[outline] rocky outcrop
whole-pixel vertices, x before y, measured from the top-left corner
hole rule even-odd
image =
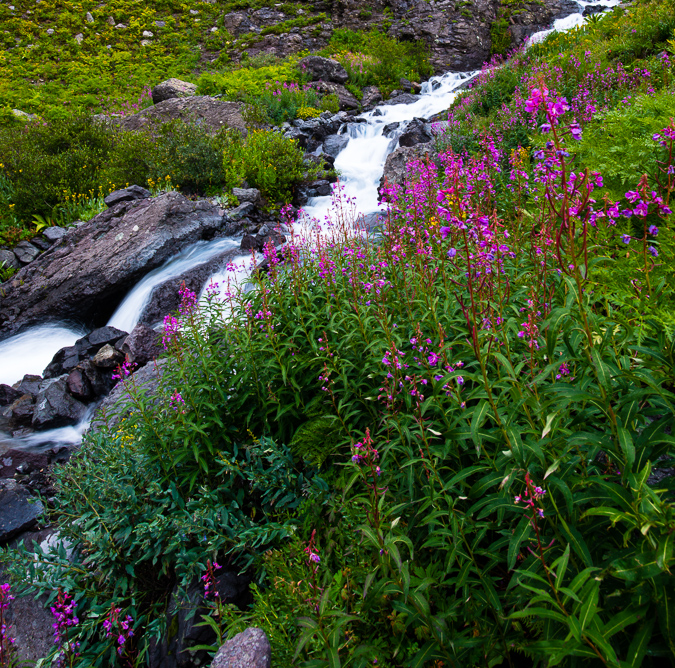
[[[255,627],[250,627],[236,635],[220,647],[211,664],[211,668],[270,668],[271,662],[271,646],[266,634],[262,629]]]
[[[418,144],[430,142],[432,139],[432,135],[430,127],[426,120],[421,118],[414,118],[408,123],[399,137],[399,145],[403,147],[410,147]]]
[[[224,101],[213,97],[205,96],[196,96],[192,97],[167,99],[132,115],[126,117],[118,121],[119,125],[125,129],[134,131],[152,128],[156,124],[160,124],[177,119],[198,121],[211,131],[216,132],[229,128],[233,128],[245,133],[246,129],[244,120],[241,114],[241,104],[237,102]]]
[[[342,85],[337,83],[327,82],[317,82],[316,87],[317,91],[325,95],[335,95],[338,100],[340,110],[357,110],[360,106],[359,102],[355,95]]]
[[[337,61],[333,59],[316,56],[307,56],[299,61],[298,67],[309,76],[312,81],[316,81],[333,82],[339,84],[343,84],[347,82],[349,75],[343,66]]]
[[[35,498],[31,503],[29,492],[12,479],[0,479],[0,544],[5,543],[14,536],[33,526],[44,510],[42,503]]]
[[[95,324],[106,321],[129,288],[147,273],[188,245],[202,239],[213,237],[223,224],[223,217],[218,206],[205,200],[193,202],[175,191],[153,198],[118,203],[71,232],[3,285],[4,294],[0,293],[0,339],[31,325],[52,320],[61,320],[71,317]]]
[[[180,80],[176,78],[171,78],[156,85],[151,92],[153,103],[158,104],[166,100],[174,98],[179,98],[195,96],[198,87],[194,84]]]
[[[431,147],[430,143],[424,143],[409,147],[399,147],[388,156],[385,162],[384,171],[380,183],[380,193],[385,185],[403,185],[407,172],[407,164],[412,161],[422,158],[431,151]]]

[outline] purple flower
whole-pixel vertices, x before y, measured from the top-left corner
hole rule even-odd
[[[438,362],[438,355],[433,352],[429,354],[428,358],[428,362],[430,366],[436,366]]]
[[[640,196],[638,192],[636,191],[629,191],[625,193],[626,200],[627,198],[629,202],[633,203],[639,200]]]
[[[569,129],[571,135],[573,139],[579,141],[582,137],[582,132],[580,127],[578,123],[574,122],[570,124]],[[599,187],[601,187],[601,182]]]
[[[452,232],[452,228],[447,226],[443,226],[439,229],[442,239],[446,239],[447,236]]]
[[[450,248],[447,252],[448,257],[451,259],[455,257],[457,253],[457,250],[454,248]]]
[[[649,253],[654,257],[658,257],[659,254],[657,248],[654,246],[650,245],[648,248]]]
[[[629,244],[631,240],[631,239],[630,235],[626,234],[625,234],[623,235],[622,235],[621,239],[624,244]]]
[[[648,229],[648,233],[652,236],[654,237],[658,236],[659,228],[655,225],[650,225]]]
[[[648,205],[645,201],[640,201],[636,206],[633,211],[634,215],[642,216],[643,217],[647,216],[648,212]]]

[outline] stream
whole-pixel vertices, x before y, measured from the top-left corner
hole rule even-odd
[[[386,158],[398,145],[397,137],[405,128],[405,124],[414,118],[428,118],[448,108],[456,96],[459,87],[478,73],[474,72],[453,73],[449,72],[424,82],[419,98],[414,103],[380,105],[371,111],[361,114],[360,121],[346,124],[341,131],[349,136],[348,142],[335,159],[335,167],[340,173],[341,200],[354,208],[356,213],[363,216],[380,211],[378,188]],[[12,385],[26,374],[41,374],[57,351],[87,334],[86,330],[71,323],[61,323],[35,327],[0,343],[0,383]],[[220,253],[239,246],[240,238],[221,238],[209,242],[203,241],[186,248],[157,269],[149,273],[132,288],[110,319],[108,324],[129,333],[138,322],[154,288],[192,268],[207,262]],[[89,424],[93,408],[78,425],[33,433],[18,439],[0,432],[0,445],[24,449],[40,449],[58,444],[78,444]],[[304,208],[304,213],[294,225],[293,234],[310,238],[330,219],[333,196],[311,198]],[[620,0],[606,0],[601,3],[590,3],[579,0],[580,12],[555,21],[551,29],[536,33],[528,39],[527,46],[541,41],[551,32],[570,30],[586,21],[581,12],[589,4],[602,4],[606,9],[618,5]],[[228,270],[213,276],[211,280],[222,284],[243,279],[250,272],[250,257],[248,253],[236,257],[229,266]],[[402,124],[390,138],[383,135],[385,126],[395,122]]]

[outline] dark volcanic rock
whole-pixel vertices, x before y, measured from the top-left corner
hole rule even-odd
[[[323,151],[327,154],[334,158],[339,154],[349,141],[349,137],[346,135],[330,135],[325,140],[323,146]]]
[[[338,61],[331,59],[318,56],[307,56],[299,61],[298,67],[309,75],[313,81],[333,82],[339,84],[343,84],[347,82],[349,76],[346,70]]]
[[[24,394],[9,405],[0,410],[0,430],[7,431],[12,431],[22,427],[30,426],[32,420],[35,407],[33,400],[33,396],[29,394]]]
[[[40,253],[39,249],[27,241],[22,241],[13,248],[14,253],[20,262],[26,264],[32,262]]]
[[[136,326],[125,340],[122,350],[126,353],[128,359],[132,362],[142,366],[159,356],[163,351],[163,347],[161,343],[161,336],[154,330],[146,325],[141,323]]]
[[[380,182],[380,189],[386,184],[393,185],[403,185],[407,172],[406,166],[408,162],[421,158],[430,152],[431,148],[430,143],[424,143],[409,147],[399,147],[388,156],[386,160],[383,175]]]
[[[235,188],[231,189],[233,194],[240,203],[249,202],[255,206],[259,206],[262,200],[260,191],[255,188]]]
[[[4,543],[17,534],[33,526],[44,510],[42,503],[36,499],[32,504],[29,500],[29,494],[27,490],[10,479],[1,479],[0,484],[0,543]]]
[[[43,236],[51,243],[53,243],[64,237],[66,233],[66,229],[56,226],[52,226],[43,230]]]
[[[410,104],[416,102],[419,98],[418,96],[408,93],[402,93],[388,100],[383,103],[385,105]]]
[[[164,123],[172,120],[181,119],[185,120],[192,119],[201,123],[212,132],[217,132],[223,129],[234,128],[246,133],[245,123],[241,114],[242,105],[237,102],[224,101],[208,96],[196,96],[192,97],[168,99],[127,117],[120,121],[120,125],[127,130],[138,130],[150,128],[157,123]]]
[[[600,4],[593,5],[587,5],[584,9],[582,13],[584,17],[592,15],[603,12],[606,8],[606,7]]]
[[[81,420],[87,410],[84,404],[77,400],[69,394],[67,382],[68,376],[64,374],[57,378],[44,380],[36,399],[32,422],[32,426],[37,429],[48,429],[75,424]]]
[[[432,138],[431,130],[428,124],[424,119],[419,118],[415,118],[408,123],[403,132],[399,137],[399,146],[408,147],[423,143],[430,142]]]
[[[83,368],[77,367],[71,371],[67,378],[67,391],[75,398],[83,402],[87,402],[95,398],[95,396],[92,385]]]
[[[42,376],[29,374],[26,374],[21,381],[12,386],[16,389],[23,395],[24,394],[37,395],[41,383],[43,379]]]
[[[11,404],[22,396],[22,392],[5,384],[0,384],[0,406],[6,406]]]
[[[104,202],[108,207],[112,207],[117,203],[150,198],[152,194],[147,190],[137,185],[133,185],[123,189],[114,191],[104,198]]]
[[[0,265],[9,268],[17,269],[21,267],[21,265],[18,260],[16,256],[12,251],[5,249],[0,249]]]
[[[21,270],[3,286],[4,296],[0,296],[0,339],[32,324],[71,317],[93,321],[106,321],[130,287],[146,274],[186,246],[204,238],[211,238],[222,225],[222,218],[218,206],[205,200],[193,202],[175,191],[154,198],[121,203],[103,212],[69,234],[61,245],[52,249]]]
[[[392,138],[397,130],[401,124],[400,122],[393,122],[386,125],[383,130],[383,136],[385,137]]]

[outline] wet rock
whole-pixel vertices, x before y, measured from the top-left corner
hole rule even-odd
[[[294,127],[287,130],[284,134],[285,138],[293,140],[297,142],[300,147],[304,149],[307,148],[309,137],[298,128]]]
[[[32,420],[32,426],[36,429],[50,429],[75,424],[82,419],[86,411],[85,405],[71,396],[68,392],[67,380],[68,376],[64,374],[58,378],[48,379],[42,383],[35,402],[35,407]]]
[[[415,95],[407,93],[401,93],[395,97],[388,100],[381,104],[387,105],[411,104],[417,101],[419,97]]]
[[[324,179],[320,179],[312,182],[309,187],[311,193],[310,197],[323,196],[327,196],[332,194],[332,189],[331,185],[328,181]]]
[[[83,368],[77,367],[71,371],[68,375],[66,383],[68,392],[75,398],[86,403],[95,398],[95,394],[92,388],[92,386]]]
[[[15,473],[25,475],[34,472],[46,469],[51,463],[51,457],[49,453],[40,453],[16,449],[11,449],[0,455],[0,478],[13,478]]]
[[[349,137],[346,135],[331,135],[326,138],[323,145],[323,151],[327,154],[334,158],[342,151],[349,141]]]
[[[11,404],[22,396],[22,392],[8,385],[4,384],[0,384],[0,406],[7,406]]]
[[[298,66],[300,70],[306,72],[311,78],[314,81],[332,82],[338,84],[343,84],[348,81],[349,76],[346,70],[338,61],[328,58],[317,56],[307,56],[299,61]]]
[[[587,5],[583,10],[582,14],[584,17],[600,13],[602,13],[607,8],[601,4],[596,4],[594,5]]]
[[[251,251],[262,252],[263,248],[263,240],[256,235],[244,234],[241,241],[240,249],[244,251]]]
[[[124,355],[109,344],[105,344],[95,355],[92,360],[94,366],[105,369],[114,369],[124,361]]]
[[[8,629],[8,636],[14,638],[19,662],[27,661],[27,665],[36,665],[39,660],[47,656],[54,646],[52,624],[54,620],[53,616],[47,605],[48,595],[44,594],[36,601],[33,596],[17,597],[5,612],[5,618]],[[29,533],[24,543],[31,544]]]
[[[94,330],[86,337],[77,341],[75,345],[78,346],[87,346],[86,351],[89,352],[106,344],[113,344],[123,337],[127,336],[128,333],[111,326],[105,326]]]
[[[22,394],[29,394],[34,396],[38,393],[40,385],[43,380],[42,376],[30,374],[25,374],[21,381],[12,386]]]
[[[232,193],[240,203],[249,202],[255,206],[259,206],[262,200],[260,191],[255,188],[233,188]]]
[[[69,233],[64,242],[22,269],[9,281],[3,284],[4,297],[0,297],[0,338],[10,335],[29,325],[72,317],[96,322],[107,321],[119,302],[142,277],[187,246],[199,240],[211,238],[222,227],[223,219],[218,206],[204,200],[193,202],[176,192],[169,192],[154,198],[118,203]]]
[[[28,529],[35,525],[37,520],[44,510],[42,503],[37,499],[33,502],[29,501],[30,497],[28,491],[11,479],[0,479],[0,543],[4,543],[19,533]]]
[[[419,83],[413,82],[405,78],[401,78],[399,81],[399,85],[401,86],[403,92],[408,92],[414,94],[420,94],[422,86]]]
[[[137,113],[124,118],[119,122],[123,128],[129,130],[140,130],[150,127],[156,123],[164,123],[172,120],[181,119],[185,120],[192,119],[202,123],[204,127],[214,132],[229,128],[237,129],[245,133],[246,129],[245,123],[241,114],[242,105],[237,102],[224,101],[213,97],[205,96],[194,96],[190,97],[167,99]]]
[[[256,207],[251,201],[245,201],[234,209],[228,212],[228,217],[231,219],[236,221],[250,215],[255,211]]]
[[[32,421],[35,407],[33,400],[33,396],[29,394],[24,394],[5,408],[0,409],[0,430],[5,431],[13,431],[19,428],[30,426]]]
[[[399,122],[393,122],[386,125],[383,129],[383,136],[390,138],[394,137],[396,131],[402,123]]]
[[[163,101],[174,98],[182,98],[196,95],[197,85],[180,80],[176,78],[171,78],[156,85],[152,90],[152,98],[154,105]],[[143,34],[144,37],[153,37],[152,32],[148,35]]]
[[[369,109],[382,102],[382,96],[380,91],[377,86],[367,86],[363,91],[362,105],[364,109]]]
[[[262,629],[255,627],[250,627],[236,635],[220,647],[211,664],[211,668],[271,668],[271,647],[268,637]]]
[[[137,185],[133,185],[126,188],[112,192],[108,196],[104,198],[104,202],[108,207],[112,207],[118,203],[146,199],[152,196],[148,190]]]
[[[40,254],[40,250],[28,241],[21,241],[13,249],[15,255],[22,264],[27,264],[31,262]]]
[[[19,269],[21,266],[16,256],[12,251],[5,249],[0,249],[0,266],[7,268]]]
[[[30,243],[41,251],[45,251],[49,249],[51,245],[47,240],[39,237],[35,237],[30,240]]]
[[[383,175],[380,182],[380,191],[385,184],[391,185],[403,185],[407,172],[407,166],[408,162],[422,158],[431,151],[431,143],[424,143],[409,147],[399,147],[388,156],[386,160]]]
[[[69,346],[61,349],[55,354],[50,363],[43,372],[44,379],[54,378],[69,372],[76,367],[80,360],[80,353],[77,346]]]
[[[415,118],[408,123],[403,132],[399,137],[399,145],[405,147],[410,147],[418,144],[430,142],[432,138],[431,130],[428,124],[424,119]]]
[[[122,349],[126,354],[128,359],[139,366],[143,366],[160,355],[164,351],[161,342],[161,336],[156,331],[144,324],[138,324],[132,331],[126,339]]]

